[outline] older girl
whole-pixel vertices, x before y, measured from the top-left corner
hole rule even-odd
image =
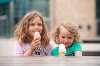
[[[15,35],[17,38],[16,51],[16,55],[19,56],[46,56],[51,55],[51,51],[52,47],[50,46],[48,37],[47,32],[46,26],[43,20],[43,18],[40,14],[39,12],[35,11],[31,11],[29,12],[22,18],[17,26],[16,30],[15,31]],[[35,32],[37,32],[40,36],[40,38],[39,39],[35,39],[34,37],[39,36],[36,34],[36,36],[35,36]]]

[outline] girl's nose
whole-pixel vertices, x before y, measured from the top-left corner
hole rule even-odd
[[[39,27],[37,25],[35,26],[34,27],[34,31],[38,31],[37,32],[39,31]]]
[[[66,41],[63,43],[67,44],[68,42],[68,40],[64,40]]]
[[[36,29],[34,30],[36,30],[40,29],[39,28],[36,24],[34,28]]]
[[[39,27],[36,25],[33,27],[36,29]]]

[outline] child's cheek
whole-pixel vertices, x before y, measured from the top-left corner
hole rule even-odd
[[[29,27],[29,31],[33,32],[31,31],[33,31],[33,27]]]
[[[60,43],[63,43],[64,45],[64,39],[60,38]]]
[[[69,40],[67,40],[63,43],[65,44],[69,44],[67,45],[71,44],[71,41]]]

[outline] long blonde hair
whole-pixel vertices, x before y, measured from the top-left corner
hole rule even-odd
[[[53,29],[52,36],[53,38],[56,43],[60,43],[59,42],[57,39],[57,38],[59,35],[61,31],[60,28],[62,26],[70,32],[74,38],[74,42],[76,42],[80,41],[80,35],[78,31],[78,25],[75,24],[70,22],[61,22],[63,23],[59,23],[56,27],[54,31]]]
[[[35,17],[36,16],[40,17],[40,18],[42,21],[42,25],[43,29],[41,35],[41,43],[43,46],[47,46],[49,42],[47,31],[47,28],[43,20],[43,16],[41,16],[41,14],[39,12],[35,11],[31,11],[27,13],[20,21],[16,27],[15,33],[14,34],[16,38],[17,36],[18,40],[20,40],[24,43],[31,43],[32,39],[33,39],[31,35],[30,35],[28,31],[29,25],[29,24]]]

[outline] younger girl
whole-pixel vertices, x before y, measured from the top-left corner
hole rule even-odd
[[[48,35],[47,34],[47,30],[43,20],[43,17],[36,11],[31,11],[27,13],[20,21],[15,31],[15,35],[17,38],[16,51],[16,55],[19,56],[44,56],[51,55],[51,52],[52,48],[49,43]],[[35,33],[36,31],[40,36],[39,40],[38,38],[36,39],[34,38],[39,36],[37,35],[37,33],[35,37]]]
[[[60,23],[62,24],[58,25],[54,33],[53,34],[54,41],[59,45],[60,44],[64,44],[66,49],[65,56],[82,56],[81,48],[79,40],[79,35],[78,30],[76,25],[71,23]],[[58,56],[59,54],[59,47],[57,47],[52,50],[52,55],[54,56]]]

